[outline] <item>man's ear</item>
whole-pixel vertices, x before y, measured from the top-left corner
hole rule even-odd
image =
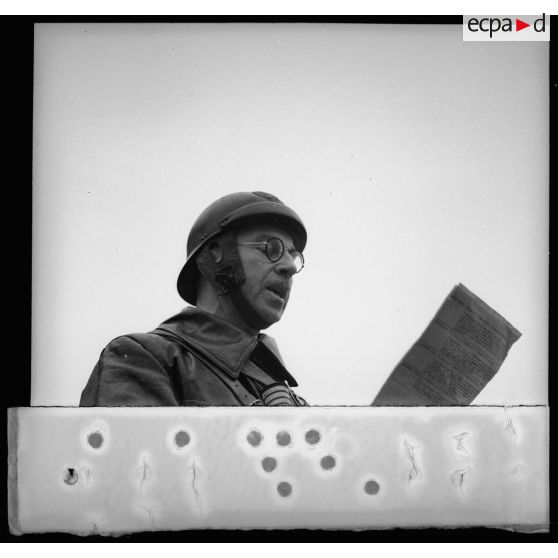
[[[208,248],[215,263],[217,264],[221,262],[223,258],[223,249],[220,245],[219,243],[214,241],[215,242],[211,242]]]

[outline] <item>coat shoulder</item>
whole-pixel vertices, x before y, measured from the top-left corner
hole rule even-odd
[[[173,355],[177,351],[166,340],[156,335],[142,333],[123,335],[115,338],[106,345],[92,373],[80,399],[80,406],[172,406],[180,404],[184,396],[182,383],[175,369]]]
[[[177,348],[173,342],[159,335],[150,332],[148,333],[132,333],[119,336],[111,340],[104,349],[103,354],[115,354],[119,356],[132,357],[144,353],[149,353],[163,365],[170,364],[176,356]]]

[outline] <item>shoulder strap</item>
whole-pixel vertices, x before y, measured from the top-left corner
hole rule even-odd
[[[214,360],[209,358],[202,350],[187,339],[164,327],[160,326],[151,332],[152,333],[171,340],[192,353],[228,387],[233,393],[239,402],[243,405],[248,406],[256,404],[260,400],[252,394],[236,379],[231,378],[226,372],[224,372]]]
[[[263,341],[259,340],[250,356],[250,360],[261,369],[266,371],[275,381],[281,383],[285,381],[292,387],[297,387],[298,384],[292,375],[288,371],[279,359]]]

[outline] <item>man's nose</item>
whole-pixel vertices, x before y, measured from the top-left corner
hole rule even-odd
[[[276,264],[276,271],[282,275],[289,277],[289,278],[296,274],[297,270],[293,257],[287,252],[285,252],[280,260]]]

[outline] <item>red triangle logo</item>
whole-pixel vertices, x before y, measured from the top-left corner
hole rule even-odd
[[[531,25],[521,20],[516,18],[516,31],[519,31],[525,28],[530,26]]]

